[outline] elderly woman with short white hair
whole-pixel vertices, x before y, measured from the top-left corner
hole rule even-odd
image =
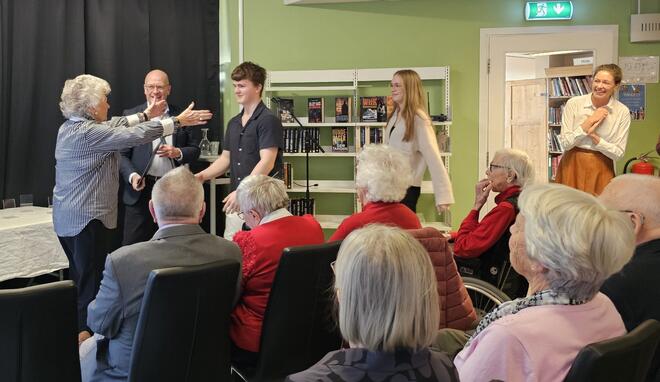
[[[335,274],[334,286],[338,308],[339,329],[350,348],[331,352],[308,370],[289,376],[286,381],[459,381],[456,370],[446,355],[429,349],[439,323],[440,310],[434,270],[427,252],[415,238],[399,228],[377,224],[373,224],[354,231],[342,242],[334,268]]]
[[[529,291],[527,297],[504,303],[483,318],[467,344],[454,360],[462,381],[562,381],[567,374],[577,353],[588,344],[605,340],[625,334],[626,330],[621,317],[610,299],[598,291],[604,280],[617,271],[631,258],[634,248],[634,237],[631,224],[621,212],[610,210],[589,194],[557,184],[531,186],[522,192],[519,201],[520,211],[512,228],[510,241],[511,261],[515,270],[529,281]]]
[[[242,369],[255,367],[259,350],[262,324],[271,288],[283,249],[287,247],[317,244],[324,243],[324,234],[319,224],[312,215],[294,216],[287,210],[289,200],[284,183],[280,180],[263,175],[250,175],[242,180],[236,191],[236,197],[241,211],[239,215],[252,230],[235,233],[233,239],[242,250],[242,294],[232,314],[232,321],[230,329],[230,337],[232,341],[232,363]]]
[[[510,235],[508,230],[514,222],[518,211],[517,201],[519,195],[525,186],[531,184],[534,178],[534,172],[532,163],[529,157],[525,152],[514,149],[501,149],[496,152],[486,172],[487,177],[477,183],[475,189],[475,201],[473,207],[461,224],[458,231],[454,235],[454,251],[460,270],[469,269],[470,274],[500,287],[513,298],[525,296],[527,286],[523,279],[511,271],[508,278],[504,280],[503,275],[506,271],[503,266],[509,258],[508,240]],[[495,200],[496,206],[492,209],[479,221],[479,215],[491,192],[496,193]],[[478,258],[480,260],[461,260]]]
[[[357,166],[355,178],[358,198],[362,206],[362,211],[345,218],[328,241],[341,240],[354,230],[371,223],[378,223],[397,226],[403,229],[413,229],[422,228],[419,219],[413,211],[401,203],[412,180],[412,172],[409,161],[401,151],[387,145],[382,144],[378,145],[371,144],[365,146],[357,158]]]
[[[159,137],[171,134],[180,126],[203,124],[213,115],[207,110],[192,110],[193,104],[178,116],[158,121],[148,121],[152,117],[161,115],[167,106],[163,100],[150,105],[143,112],[124,117],[116,117],[107,122],[109,104],[107,98],[111,89],[107,81],[94,76],[85,74],[66,81],[61,96],[60,108],[66,120],[59,129],[55,149],[55,186],[53,192],[53,217],[54,229],[68,259],[70,274],[78,289],[78,311],[79,343],[91,335],[86,322],[88,305],[98,291],[107,254],[112,251],[113,235],[117,220],[117,198],[119,182],[118,164],[120,155],[119,150],[150,142]]]

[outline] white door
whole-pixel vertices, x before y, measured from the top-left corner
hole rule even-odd
[[[601,26],[547,27],[481,29],[480,87],[479,146],[479,175],[482,177],[494,152],[501,148],[511,147],[511,131],[505,130],[505,98],[506,86],[505,82],[506,54],[520,52],[551,52],[581,50],[589,50],[594,52],[594,65],[616,63],[618,59],[618,25],[613,25]]]

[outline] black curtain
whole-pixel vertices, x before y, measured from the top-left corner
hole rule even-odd
[[[149,70],[157,68],[164,70],[169,74],[172,90],[168,102],[184,107],[194,100],[198,108],[209,108],[215,116],[209,124],[212,138],[219,138],[222,120],[218,76],[219,69],[218,0],[58,0],[54,1],[32,0],[0,0],[0,197],[16,198],[23,193],[33,193],[36,204],[44,205],[54,186],[54,150],[57,131],[63,120],[58,104],[64,81],[84,72],[106,79],[112,86],[110,115],[120,115],[122,111],[144,102],[143,86],[144,76]]]

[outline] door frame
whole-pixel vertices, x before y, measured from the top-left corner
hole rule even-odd
[[[532,40],[542,35],[555,34],[588,32],[592,33],[596,32],[602,33],[604,39],[610,40],[612,47],[612,57],[598,57],[607,62],[618,62],[618,25],[591,25],[587,26],[556,26],[536,27],[480,28],[480,54],[479,87],[479,175],[484,173],[492,156],[489,151],[489,133],[489,111],[491,107],[489,97],[489,75],[491,39],[497,36],[525,35]],[[503,77],[503,87],[505,82]]]

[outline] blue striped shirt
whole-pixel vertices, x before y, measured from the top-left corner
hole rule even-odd
[[[74,118],[68,120],[60,127],[57,138],[55,151],[56,167],[55,186],[53,192],[53,220],[55,233],[63,238],[78,235],[91,220],[98,219],[109,229],[117,227],[117,201],[119,180],[118,165],[120,155],[118,150],[148,143],[161,136],[172,134],[174,129],[172,120],[139,122],[137,115],[125,117],[114,117],[109,121],[103,122]]]

